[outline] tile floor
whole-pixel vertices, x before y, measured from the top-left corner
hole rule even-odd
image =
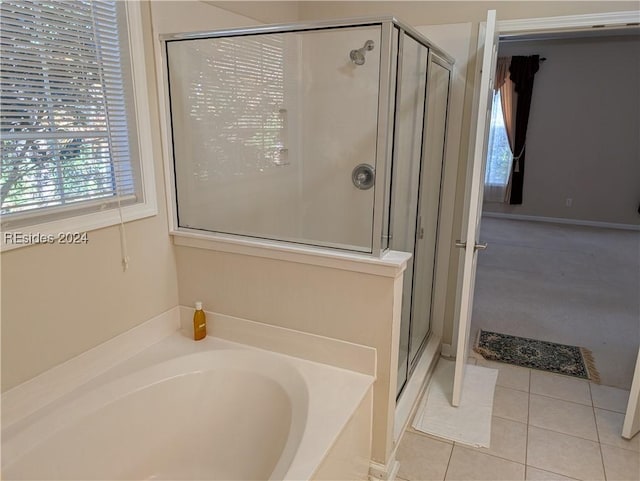
[[[590,382],[475,358],[471,358],[469,362],[499,370],[495,395],[490,448],[473,448],[421,433],[410,428],[404,434],[396,456],[400,464],[398,479],[410,481],[455,480],[579,480],[640,481],[640,434],[628,441],[620,437],[628,391],[594,384]]]

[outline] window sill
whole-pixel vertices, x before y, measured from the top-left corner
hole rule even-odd
[[[10,229],[3,229],[0,247],[1,252],[35,245],[64,243],[69,244],[87,244],[91,241],[90,236],[82,236],[82,234],[95,230],[120,224],[120,216],[117,207],[106,211],[98,212],[31,225]],[[134,205],[122,207],[123,222],[128,222],[158,215],[155,203],[142,203]]]
[[[205,233],[184,229],[171,231],[174,245],[179,246],[258,257],[319,266],[387,277],[396,278],[404,272],[411,254],[397,251],[388,251],[380,259],[363,254],[352,253],[310,246],[300,246],[274,241],[254,239],[240,236],[212,233]]]

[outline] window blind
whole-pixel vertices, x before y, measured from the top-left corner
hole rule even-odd
[[[131,115],[126,109],[132,104],[127,87],[130,73],[125,69],[121,50],[122,36],[119,27],[119,13],[116,1],[53,1],[3,0],[0,4],[0,45],[1,145],[2,165],[0,195],[2,215],[23,214],[50,208],[84,205],[90,201],[98,208],[108,200],[134,195],[136,191],[136,175],[131,163],[130,133]]]
[[[272,34],[256,36],[219,38],[169,44],[170,79],[177,81],[171,83],[172,99],[186,105],[191,138],[198,145],[203,145],[210,155],[212,169],[207,173],[198,173],[202,176],[211,173],[223,180],[228,175],[245,175],[251,172],[262,172],[266,169],[283,164],[286,160],[285,137],[287,111],[284,109],[285,97],[284,35]],[[172,65],[183,67],[178,71],[171,69]],[[176,85],[180,85],[180,90],[176,91]],[[176,59],[177,55],[186,58]]]

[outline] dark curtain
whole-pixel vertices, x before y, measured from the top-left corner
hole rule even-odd
[[[539,68],[539,55],[531,56],[513,56],[509,68],[511,81],[515,84],[515,90],[518,94],[516,116],[516,123],[514,147],[514,161],[512,167],[512,181],[511,194],[509,200],[509,204],[522,204],[523,185],[525,168],[525,154],[526,136],[535,74]]]

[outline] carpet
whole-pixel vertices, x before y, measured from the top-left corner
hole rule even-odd
[[[488,331],[480,330],[473,350],[486,359],[575,377],[590,380],[599,384],[600,380],[592,353],[587,349],[579,347],[520,337]]]
[[[460,406],[456,407],[451,406],[455,362],[443,359],[439,359],[427,391],[422,400],[414,418],[412,425],[416,430],[471,446],[490,448],[491,421],[492,416],[494,392],[498,374],[498,370],[472,365],[466,365]]]

